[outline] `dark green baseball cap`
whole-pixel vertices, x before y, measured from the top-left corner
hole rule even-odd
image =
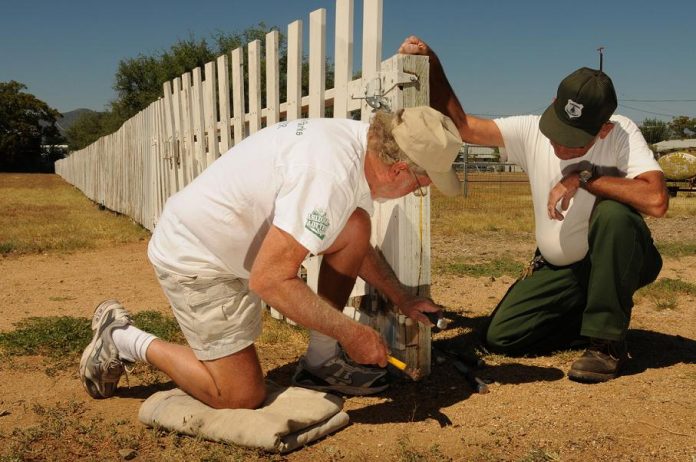
[[[605,73],[599,70],[583,67],[572,73],[562,80],[558,88],[556,100],[545,110],[540,120],[539,127],[542,133],[552,141],[566,147],[583,147],[590,143],[597,135],[602,127],[609,119],[617,107],[617,98],[612,81]]]

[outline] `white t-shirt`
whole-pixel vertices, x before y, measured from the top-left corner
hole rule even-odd
[[[548,138],[539,131],[539,116],[520,116],[497,119],[495,121],[503,136],[507,161],[520,165],[528,173],[535,213],[536,242],[540,252],[549,263],[560,266],[572,264],[584,258],[589,248],[588,241],[589,219],[597,197],[583,189],[579,189],[572,200],[563,221],[549,219],[546,207],[550,191],[563,177],[563,170],[570,172],[590,167],[588,163],[598,166],[601,175],[632,178],[649,171],[661,171],[636,124],[624,116],[616,115],[610,119],[615,125],[606,138],[597,140],[595,144],[584,156],[570,160],[561,160],[556,156]],[[584,166],[576,165],[584,162]]]
[[[319,254],[330,247],[354,210],[359,207],[372,214],[372,200],[364,172],[368,124],[345,119],[301,119],[270,126],[245,139],[219,158],[186,187],[168,200],[148,247],[148,256],[154,264],[172,272],[185,275],[228,275],[247,279],[261,244],[272,224],[291,235],[312,254]]]

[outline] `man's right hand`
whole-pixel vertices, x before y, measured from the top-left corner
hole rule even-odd
[[[377,365],[381,367],[386,367],[387,363],[388,349],[382,337],[375,330],[368,326],[359,323],[347,338],[341,340],[340,342],[346,352],[351,359],[360,364]]]
[[[399,48],[398,52],[402,54],[421,55],[435,57],[435,53],[431,50],[429,46],[419,38],[415,36],[408,36],[404,41]]]

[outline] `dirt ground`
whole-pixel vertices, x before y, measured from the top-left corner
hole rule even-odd
[[[696,308],[694,296],[679,296],[676,309],[658,310],[648,298],[637,301],[628,338],[632,357],[622,377],[605,384],[585,385],[569,381],[564,375],[578,352],[523,359],[489,356],[479,376],[491,382],[489,394],[475,394],[450,364],[433,364],[433,374],[418,383],[401,380],[381,396],[346,399],[345,407],[352,425],[314,444],[286,456],[281,460],[539,460],[674,461],[691,462],[696,460]],[[146,242],[68,255],[45,255],[0,258],[0,331],[11,330],[14,323],[28,316],[68,315],[90,317],[94,306],[105,298],[116,297],[134,312],[149,309],[170,312],[146,258]],[[85,406],[85,415],[100,415],[110,422],[124,422],[138,428],[137,412],[144,399],[154,391],[135,374],[117,397],[100,401],[90,400],[80,384],[76,366],[49,377],[38,358],[20,358],[0,364],[0,435],[36,424],[41,417],[31,410],[34,405],[54,406],[75,401]],[[433,298],[448,309],[453,328],[435,335],[435,345],[466,344],[474,340],[475,330],[514,280],[510,277],[480,278],[434,275],[432,286]],[[466,240],[433,238],[433,255],[466,255],[474,260],[502,254],[519,255],[521,260],[532,252],[532,236],[501,242],[493,235]],[[260,355],[269,378],[287,385],[302,348],[261,348]],[[696,218],[649,221],[657,239],[673,240],[696,229]],[[667,259],[661,276],[696,283],[696,256]],[[156,453],[140,453],[135,460],[159,460]]]

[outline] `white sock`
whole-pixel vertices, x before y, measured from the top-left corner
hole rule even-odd
[[[143,331],[132,325],[129,325],[125,328],[117,328],[112,331],[112,338],[116,346],[119,353],[119,357],[123,360],[133,362],[138,361],[147,362],[146,355],[147,349],[152,341],[158,337]]]
[[[317,367],[336,356],[338,351],[338,342],[333,338],[317,331],[311,330],[307,352],[305,355],[305,361],[309,367]]]

